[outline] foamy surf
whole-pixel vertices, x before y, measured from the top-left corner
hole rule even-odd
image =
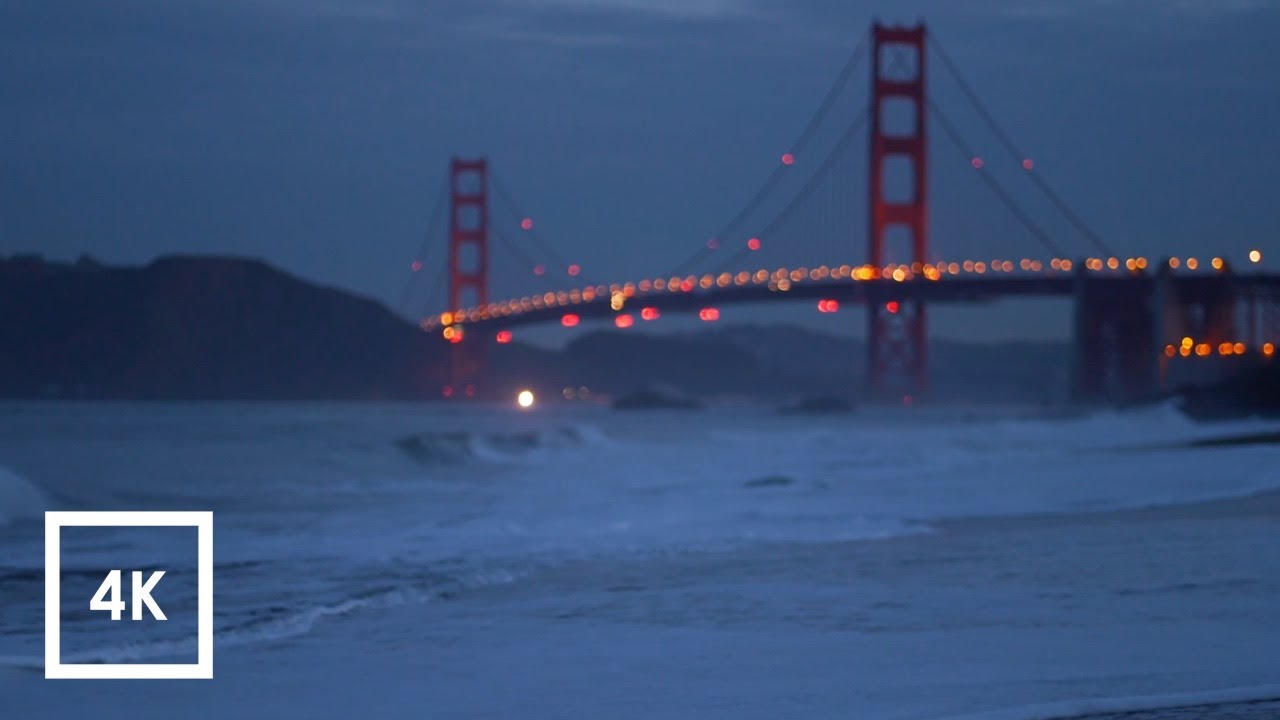
[[[428,604],[464,591],[509,584],[525,576],[528,572],[496,568],[474,570],[441,582],[437,578],[427,582],[412,582],[386,589],[338,599],[331,602],[246,619],[214,627],[215,648],[233,648],[296,639],[313,633],[324,623],[338,621],[358,613],[375,613],[405,606]],[[167,639],[116,644],[62,654],[61,662],[78,664],[133,663],[195,656],[196,646],[195,638]],[[35,655],[2,655],[0,659],[0,668],[43,669],[44,657]]]
[[[474,462],[505,464],[534,461],[549,454],[608,444],[609,438],[594,425],[568,424],[540,431],[514,432],[485,432],[459,431],[415,433],[396,440],[396,447],[423,465],[463,465]]]
[[[363,610],[378,610],[413,604],[424,604],[439,596],[435,593],[426,593],[406,588],[361,598],[352,598],[287,613],[275,618],[256,620],[215,628],[215,648],[228,648],[297,638],[313,632],[323,621],[339,619]],[[197,650],[194,637],[178,640],[167,639],[147,642],[118,644],[65,654],[60,658],[63,663],[84,664],[115,664],[193,656]],[[29,655],[0,656],[0,667],[35,669],[44,667],[44,657]]]

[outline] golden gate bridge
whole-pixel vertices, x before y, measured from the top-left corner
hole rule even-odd
[[[401,306],[407,305],[433,246],[447,246],[432,295],[444,286],[443,308],[419,317],[421,327],[451,345],[449,375],[441,385],[444,397],[474,397],[489,355],[511,341],[517,328],[546,322],[572,327],[586,320],[606,320],[623,329],[660,319],[664,313],[692,313],[705,322],[717,322],[723,306],[784,300],[812,302],[822,314],[858,305],[866,316],[868,396],[886,398],[912,397],[928,392],[928,305],[985,302],[1008,297],[1065,297],[1073,302],[1071,394],[1079,402],[1147,395],[1163,387],[1171,363],[1214,356],[1271,359],[1280,340],[1280,274],[1239,271],[1226,257],[1122,257],[1074,210],[992,114],[954,62],[924,26],[887,26],[876,22],[858,44],[806,126],[747,204],[670,272],[618,282],[592,282],[580,264],[567,261],[521,211],[486,159],[453,159]],[[987,258],[942,258],[931,252],[929,218],[929,120],[937,128],[1017,225],[1039,246],[1037,252]],[[1020,173],[1091,248],[1085,256],[1072,257],[1001,181],[926,90],[926,59],[937,58]],[[493,299],[494,238],[522,276],[536,278],[544,286],[533,292]],[[870,68],[870,98],[848,123],[832,132],[830,118],[856,70],[865,60]],[[847,260],[862,223],[866,253],[854,264]],[[865,181],[865,215],[861,218],[853,183]],[[447,244],[439,242],[441,216],[447,207]],[[861,136],[868,151],[860,168],[855,150]],[[1261,251],[1253,250],[1245,264],[1259,263]],[[508,235],[506,227],[520,228],[520,242]],[[828,149],[812,153],[825,138]],[[490,215],[500,208],[501,223]]]

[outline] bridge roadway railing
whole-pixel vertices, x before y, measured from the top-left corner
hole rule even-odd
[[[1011,297],[1070,297],[1073,304],[1073,337],[1070,372],[1072,397],[1082,401],[1124,399],[1152,394],[1163,385],[1168,363],[1188,338],[1194,338],[1194,347],[1228,345],[1246,338],[1262,347],[1254,319],[1241,323],[1239,308],[1263,306],[1268,317],[1280,317],[1280,273],[1235,273],[1228,267],[1205,273],[1174,272],[1162,263],[1156,272],[1096,272],[1081,262],[1071,271],[1033,274],[979,275],[860,279],[848,277],[769,277],[767,281],[727,284],[684,281],[642,291],[630,284],[562,291],[485,307],[440,314],[422,322],[424,329],[464,332],[467,342],[489,342],[517,327],[562,321],[613,320],[625,314],[638,321],[647,308],[652,316],[668,313],[697,313],[722,306],[771,302],[826,301],[827,312],[841,306],[913,301],[929,304],[985,303]]]

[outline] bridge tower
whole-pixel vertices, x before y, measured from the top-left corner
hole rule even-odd
[[[465,160],[455,157],[451,159],[449,177],[450,213],[449,220],[448,295],[449,308],[455,311],[462,308],[488,305],[488,168],[486,159]],[[488,343],[482,337],[466,337],[454,343],[450,355],[450,388],[445,392],[453,396],[472,397],[477,393],[476,385],[483,367]]]
[[[878,21],[872,25],[869,178],[869,235],[868,262],[879,269],[886,264],[886,239],[909,232],[909,257],[905,261],[917,272],[928,261],[926,116],[925,111],[925,26],[905,27],[881,26]],[[882,397],[920,393],[927,389],[927,347],[925,306],[918,300],[903,300],[886,287],[884,292],[870,292],[868,299],[868,391]],[[905,160],[911,176],[909,191],[901,198],[886,195],[885,172],[891,162],[902,169]]]

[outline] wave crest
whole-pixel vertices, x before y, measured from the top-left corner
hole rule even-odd
[[[609,439],[595,426],[570,424],[540,431],[500,433],[481,433],[465,431],[416,433],[397,440],[395,445],[418,462],[429,465],[460,465],[475,462],[505,463],[535,457],[543,453],[578,449],[584,447],[605,444]]]

